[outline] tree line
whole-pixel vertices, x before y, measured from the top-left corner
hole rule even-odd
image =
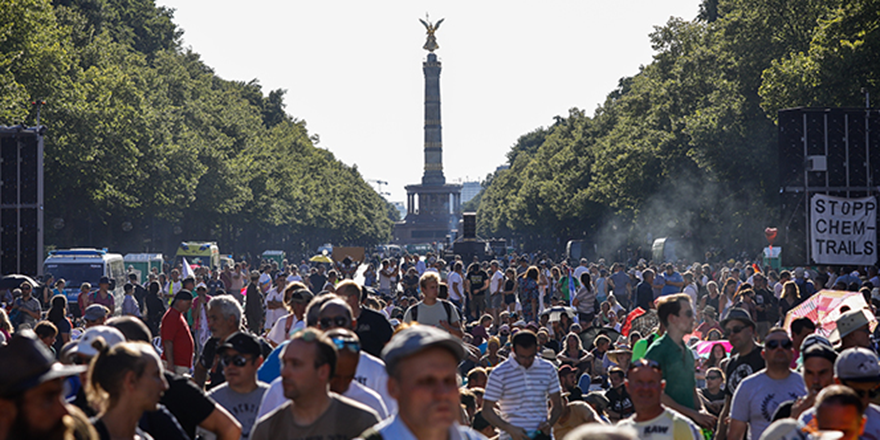
[[[317,136],[309,136],[305,121],[290,117],[283,108],[284,89],[264,93],[258,81],[224,81],[191,50],[180,47],[182,32],[173,22],[173,12],[148,0],[0,0],[0,125],[34,124],[36,108],[31,102],[45,100],[40,122],[47,127],[45,142],[45,193],[46,243],[56,247],[97,246],[127,252],[146,251],[173,252],[180,240],[213,240],[221,243],[221,252],[258,253],[267,248],[305,251],[325,242],[375,244],[389,240],[392,226],[388,205],[364,180],[355,166],[346,166],[325,150],[317,147]]]
[[[649,239],[667,236],[685,239],[701,252],[707,250],[728,255],[743,251],[752,252],[766,245],[762,230],[769,226],[783,227],[788,215],[781,213],[777,202],[779,183],[775,171],[778,165],[776,116],[779,109],[798,107],[864,106],[866,91],[877,97],[880,90],[880,0],[703,0],[698,17],[691,20],[672,18],[649,35],[655,54],[652,62],[630,77],[623,78],[591,116],[576,107],[550,125],[523,135],[506,155],[509,168],[488,176],[478,206],[478,233],[485,237],[514,237],[526,248],[561,249],[568,239],[584,239],[601,250],[612,251],[624,246],[648,248]]]

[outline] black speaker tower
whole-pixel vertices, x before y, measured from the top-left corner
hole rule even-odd
[[[43,139],[44,127],[0,126],[0,271],[3,275],[16,273],[33,276],[42,274],[44,204],[43,155]]]
[[[856,198],[880,195],[880,114],[880,110],[867,108],[795,108],[778,111],[778,141],[781,214],[780,240],[776,243],[783,248],[782,260],[786,266],[813,264],[809,242],[809,214],[810,197],[816,193],[845,198]]]

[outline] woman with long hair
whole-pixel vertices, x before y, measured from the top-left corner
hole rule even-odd
[[[535,321],[538,309],[538,302],[539,294],[538,289],[539,269],[535,266],[530,266],[520,281],[520,302],[522,306],[523,318],[526,323]]]
[[[582,344],[579,336],[574,333],[568,333],[564,339],[562,349],[557,356],[557,360],[562,365],[569,365],[577,370],[578,379],[583,372],[590,370],[591,362],[593,358],[591,354],[582,348]]]
[[[719,343],[715,343],[712,347],[708,358],[704,360],[700,368],[704,372],[708,371],[711,368],[715,367],[719,367],[721,361],[727,358],[727,353],[726,349],[723,344]]]
[[[784,320],[786,315],[789,311],[800,303],[800,294],[798,285],[793,281],[788,281],[783,284],[782,294],[779,303],[780,320]]]
[[[724,311],[733,306],[738,284],[736,279],[732,278],[727,278],[723,285],[719,301],[720,310],[721,316],[725,316]]]
[[[67,300],[65,296],[61,295],[56,295],[50,300],[51,307],[47,315],[47,320],[53,323],[56,327],[58,331],[53,347],[56,353],[60,355],[62,347],[70,340],[70,334],[73,327],[71,322],[67,317]]]
[[[101,338],[96,343],[100,353],[91,360],[86,390],[89,403],[99,410],[98,416],[93,420],[93,424],[101,440],[118,439],[132,440],[139,439],[152,439],[138,428],[138,422],[145,411],[155,411],[162,396],[169,386],[164,377],[162,365],[158,356],[150,345],[142,342],[122,342],[108,349]]]
[[[590,275],[588,271],[584,271],[581,275],[581,286],[577,291],[577,293],[573,299],[571,304],[576,308],[580,322],[587,323],[591,323],[594,319],[597,308],[597,295],[595,289],[593,289]]]

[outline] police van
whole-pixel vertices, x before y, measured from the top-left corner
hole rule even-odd
[[[111,293],[114,297],[116,310],[111,312],[115,314],[120,313],[124,297],[123,286],[126,282],[123,256],[120,254],[108,253],[106,249],[77,248],[66,250],[56,250],[51,252],[44,262],[44,274],[51,274],[57,280],[63,278],[66,282],[64,293],[68,300],[68,307],[73,316],[81,316],[83,311],[79,310],[77,299],[82,284],[87,281],[92,287],[91,292],[97,291],[100,278],[106,276],[111,279]]]

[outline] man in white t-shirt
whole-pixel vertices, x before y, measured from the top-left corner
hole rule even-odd
[[[261,292],[265,294],[272,286],[271,281],[272,281],[271,272],[271,266],[267,264],[262,267],[262,272],[259,277],[259,281],[258,284],[260,288]]]
[[[740,440],[746,438],[747,431],[750,439],[759,439],[771,422],[773,413],[782,402],[798,398],[807,394],[806,386],[801,375],[789,368],[793,357],[793,344],[786,331],[780,327],[769,330],[762,352],[766,364],[766,368],[746,378],[738,385],[731,401],[730,422],[727,433],[727,440]]]
[[[574,269],[574,279],[579,281],[581,279],[581,275],[585,272],[589,271],[588,260],[585,258],[580,258],[579,266]]]
[[[453,272],[450,273],[447,278],[447,283],[449,287],[448,292],[450,301],[456,305],[460,310],[463,306],[464,291],[463,274],[462,275],[463,267],[463,263],[460,261],[456,261],[453,266]]]
[[[498,322],[498,314],[504,306],[503,301],[503,296],[504,274],[500,269],[500,265],[498,261],[493,260],[490,264],[490,274],[489,294],[487,312],[492,315],[494,320]]]
[[[423,295],[423,300],[407,309],[404,316],[404,322],[409,323],[415,321],[422,325],[428,325],[446,330],[459,337],[463,336],[459,313],[455,306],[438,298],[439,290],[439,276],[434,272],[427,271],[419,280],[420,287]]]
[[[287,281],[288,283],[297,282],[303,282],[303,280],[302,276],[298,273],[298,269],[295,265],[291,265],[289,271],[290,269],[290,273],[287,277]]]

